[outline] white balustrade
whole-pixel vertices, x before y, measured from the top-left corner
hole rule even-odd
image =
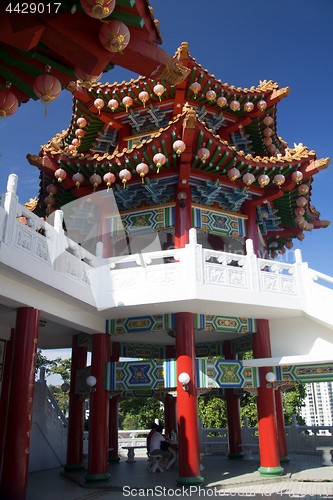
[[[62,226],[63,215],[61,211],[55,211],[54,227],[18,203],[16,192],[17,176],[10,177],[9,187],[0,205],[0,262],[51,286],[57,287],[70,296],[74,295],[94,306],[96,310],[115,307],[121,305],[129,306],[171,302],[175,304],[181,300],[203,299],[212,303],[227,302],[241,304],[253,304],[257,307],[271,307],[302,310],[315,315],[317,310],[333,303],[333,278],[309,269],[306,263],[302,262],[300,251],[295,252],[296,262],[291,264],[259,258],[254,254],[252,240],[246,240],[246,255],[217,251],[205,248],[198,244],[194,227],[190,231],[190,243],[183,248],[118,256],[106,259],[102,257],[103,251],[102,243],[97,243],[95,256],[66,236]],[[326,321],[333,323],[333,319],[327,314]],[[26,224],[21,221],[22,216],[26,219]],[[68,280],[62,280],[61,276],[66,276]],[[318,278],[323,284],[315,283]],[[246,308],[240,314],[247,314]],[[74,280],[76,288],[72,286]]]

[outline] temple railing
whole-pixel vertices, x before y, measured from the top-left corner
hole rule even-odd
[[[7,191],[0,203],[0,262],[37,280],[93,306],[96,311],[121,306],[129,307],[142,306],[144,314],[150,313],[151,304],[168,304],[168,310],[178,311],[190,306],[190,302],[196,300],[195,311],[217,314],[221,302],[228,302],[229,315],[261,317],[265,308],[265,317],[276,317],[282,310],[298,310],[317,317],[322,321],[333,324],[333,317],[330,306],[333,298],[333,278],[309,269],[302,259],[300,250],[295,250],[295,263],[291,264],[259,258],[254,252],[252,241],[246,239],[246,255],[218,251],[204,248],[197,243],[195,228],[190,229],[190,242],[184,248],[104,258],[102,242],[97,243],[95,256],[66,236],[63,226],[62,211],[55,211],[53,227],[18,203],[15,183],[18,177],[10,176]],[[196,307],[201,300],[201,311]]]
[[[292,425],[285,426],[286,444],[288,453],[311,454],[319,455],[322,453],[316,450],[317,447],[324,446],[333,446],[333,426],[299,426],[296,422],[296,416],[292,414]],[[199,419],[199,431],[200,451],[204,453],[207,445],[204,444],[212,440],[210,447],[212,452],[222,453],[226,452],[227,428],[204,428],[202,424],[202,419]],[[241,428],[242,438],[242,442],[248,444],[259,444],[258,427],[248,427],[247,417],[244,417],[243,425]]]

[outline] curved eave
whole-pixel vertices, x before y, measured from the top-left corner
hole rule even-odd
[[[79,153],[71,154],[59,147],[59,142],[55,144],[54,139],[42,148],[47,158],[44,157],[43,170],[51,175],[60,166],[66,170],[69,174],[62,184],[65,189],[74,190],[73,194],[79,196],[87,194],[82,188],[77,191],[71,178],[79,169],[85,178],[84,185],[90,192],[92,188],[88,178],[95,172],[102,176],[110,170],[117,176],[117,184],[121,184],[119,177],[120,170],[126,168],[132,172],[131,182],[142,182],[135,169],[139,163],[146,162],[150,168],[147,178],[158,178],[170,172],[178,171],[186,156],[186,162],[190,165],[191,171],[196,171],[199,176],[240,188],[245,188],[241,178],[232,184],[228,177],[228,170],[235,167],[239,170],[242,176],[248,172],[253,174],[257,181],[250,186],[250,191],[261,197],[269,190],[279,191],[273,182],[274,176],[279,173],[285,175],[286,181],[283,187],[286,191],[293,190],[295,185],[291,178],[291,173],[298,168],[305,172],[316,157],[314,152],[308,152],[306,148],[300,154],[296,151],[289,150],[289,157],[262,157],[241,153],[207,128],[204,122],[200,121],[192,108],[185,107],[183,113],[179,115],[164,128],[154,132],[154,136],[131,149],[111,154],[85,154]],[[162,166],[158,175],[152,160],[153,156],[160,151],[167,157],[166,163]],[[173,151],[173,144],[179,138],[183,139],[188,147],[181,157]],[[264,190],[258,185],[258,178],[262,173],[270,176],[271,182]],[[204,146],[211,152],[208,160],[202,162],[197,155],[199,149]],[[105,186],[103,182],[100,187],[104,190]],[[296,154],[293,158],[291,151]]]

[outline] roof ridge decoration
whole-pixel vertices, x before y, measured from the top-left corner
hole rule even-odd
[[[290,89],[289,87],[279,89],[279,84],[271,80],[266,80],[260,81],[257,87],[253,86],[252,85],[250,89],[241,87],[236,87],[227,83],[223,84],[220,79],[216,79],[214,74],[212,74],[206,69],[204,69],[202,65],[197,62],[195,58],[190,55],[188,42],[182,42],[180,46],[175,53],[175,57],[182,59],[190,59],[193,63],[199,69],[214,79],[224,87],[232,91],[242,92],[246,93],[267,92],[273,92],[274,97],[278,97],[281,99],[288,96]],[[274,96],[274,91],[276,92]]]
[[[328,168],[328,167],[330,163],[330,158],[328,157],[326,158],[319,159],[315,161],[315,168],[319,171]]]

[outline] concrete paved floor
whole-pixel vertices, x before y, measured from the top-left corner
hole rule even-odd
[[[183,489],[177,485],[176,481],[178,474],[177,466],[163,473],[151,474],[146,468],[148,459],[144,456],[136,457],[136,463],[130,464],[126,462],[126,457],[122,457],[121,462],[109,465],[110,481],[105,485],[97,487],[88,487],[84,482],[84,476],[85,472],[68,475],[63,475],[63,470],[59,468],[29,474],[26,500],[118,500],[126,498],[141,497],[145,498],[172,497],[197,499],[206,497],[261,498],[269,497],[276,499],[284,499],[297,498],[317,500],[322,499],[333,499],[333,466],[322,466],[322,457],[312,455],[290,455],[291,461],[284,469],[283,476],[270,479],[262,478],[257,470],[259,466],[259,456],[254,454],[254,461],[230,460],[220,455],[204,456],[202,460],[204,467],[202,474],[204,481],[202,486]]]

